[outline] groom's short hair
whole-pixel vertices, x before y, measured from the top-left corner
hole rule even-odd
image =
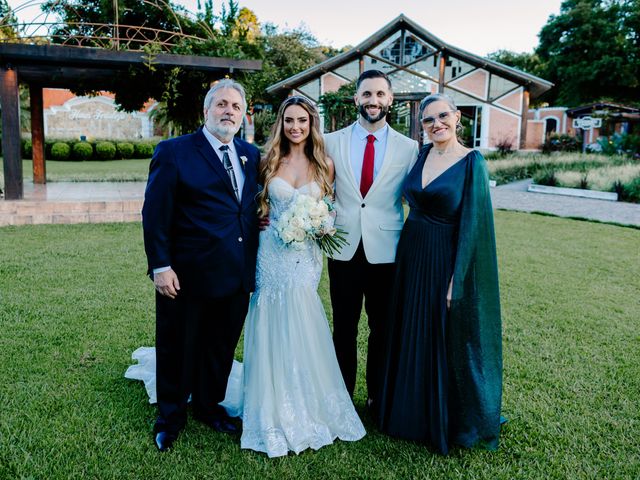
[[[383,72],[379,70],[371,69],[373,70],[367,70],[362,73],[358,78],[356,82],[356,90],[358,90],[362,82],[367,79],[376,78],[383,78],[387,83],[390,91],[392,89],[392,85],[390,80],[388,76]]]

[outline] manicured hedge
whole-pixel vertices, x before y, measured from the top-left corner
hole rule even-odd
[[[98,142],[95,146],[95,150],[97,158],[101,160],[111,160],[115,159],[116,151],[116,146],[112,142],[104,141],[102,142]]]
[[[118,158],[127,159],[133,158],[135,152],[135,148],[133,144],[128,142],[121,142],[116,144],[117,154]]]
[[[51,152],[51,156],[53,160],[68,160],[70,156],[71,152],[71,148],[68,143],[62,142],[57,142],[52,145]]]
[[[33,154],[32,141],[29,139],[22,141],[22,158],[27,159],[31,159]]]
[[[82,141],[73,145],[73,157],[77,160],[89,160],[93,155],[93,150],[94,152],[93,146],[88,142]]]
[[[45,151],[45,158],[49,160],[60,160],[64,159],[74,161],[95,160],[134,159],[148,159],[152,157],[155,148],[159,140],[153,139],[136,142],[118,142],[106,140],[98,140],[84,141],[77,139],[60,139],[46,138],[44,147]],[[23,158],[31,160],[33,151],[31,139],[27,138],[23,138],[21,144]],[[57,147],[55,155],[52,153],[53,145],[62,143],[68,145],[70,150],[70,155],[66,158],[64,158],[64,147]]]
[[[145,142],[140,142],[135,145],[135,158],[150,158],[153,154],[155,146],[151,143]]]

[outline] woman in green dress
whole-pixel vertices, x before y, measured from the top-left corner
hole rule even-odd
[[[501,324],[494,228],[487,167],[481,154],[462,145],[457,136],[461,114],[451,99],[443,94],[432,94],[422,100],[419,111],[424,131],[431,143],[422,148],[417,161],[404,183],[404,195],[410,205],[410,212],[402,232],[396,256],[397,269],[394,287],[394,300],[387,327],[388,344],[384,355],[378,419],[381,430],[393,436],[425,442],[438,452],[447,454],[451,445],[497,447],[500,425],[502,380]]]

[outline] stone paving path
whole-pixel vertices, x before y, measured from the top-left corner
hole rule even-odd
[[[575,217],[606,222],[612,222],[627,225],[640,226],[640,204],[583,198],[560,195],[526,192],[531,180],[525,180],[497,187],[492,189],[493,208],[529,212],[542,212],[564,217]]]
[[[542,212],[564,217],[575,217],[627,225],[640,226],[640,204],[625,203],[549,194],[526,192],[531,179],[496,187],[491,189],[494,208],[527,212]],[[132,205],[138,216],[144,194],[145,182],[54,182],[46,185],[25,184],[25,200],[20,202],[6,202],[5,207],[12,203],[18,208],[21,203],[41,202],[43,210],[48,202],[55,203],[59,209],[66,201],[76,205],[83,202],[104,202],[106,206],[93,204],[92,209],[104,209],[111,210],[118,209],[114,202],[120,202],[124,205]],[[48,223],[44,215],[41,222],[34,220],[20,223]],[[134,216],[131,211],[129,215],[124,215],[122,221],[129,221]],[[7,208],[0,208],[0,216],[9,214]],[[0,225],[17,224],[17,222],[4,222],[0,219]],[[95,216],[90,216],[91,221],[101,221]],[[76,218],[73,223],[85,221]],[[109,220],[106,216],[104,221],[115,221]],[[140,202],[134,205],[132,201]],[[128,209],[122,206],[123,211]],[[58,215],[59,220],[64,219]],[[55,214],[62,212],[51,212]]]

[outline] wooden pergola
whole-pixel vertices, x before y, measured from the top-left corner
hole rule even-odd
[[[29,85],[31,113],[31,130],[33,150],[33,182],[42,184],[46,183],[46,174],[44,152],[43,87],[72,88],[89,83],[97,90],[106,89],[115,76],[124,74],[129,68],[148,64],[150,58],[142,51],[117,51],[94,48],[4,43],[0,45],[0,100],[2,107],[2,149],[4,161],[5,200],[23,199],[23,185],[19,105],[19,82]],[[211,75],[211,81],[238,71],[255,71],[261,69],[261,61],[181,55],[159,53],[153,57],[154,68],[168,69],[177,67],[205,72]],[[197,106],[184,106],[191,109]]]

